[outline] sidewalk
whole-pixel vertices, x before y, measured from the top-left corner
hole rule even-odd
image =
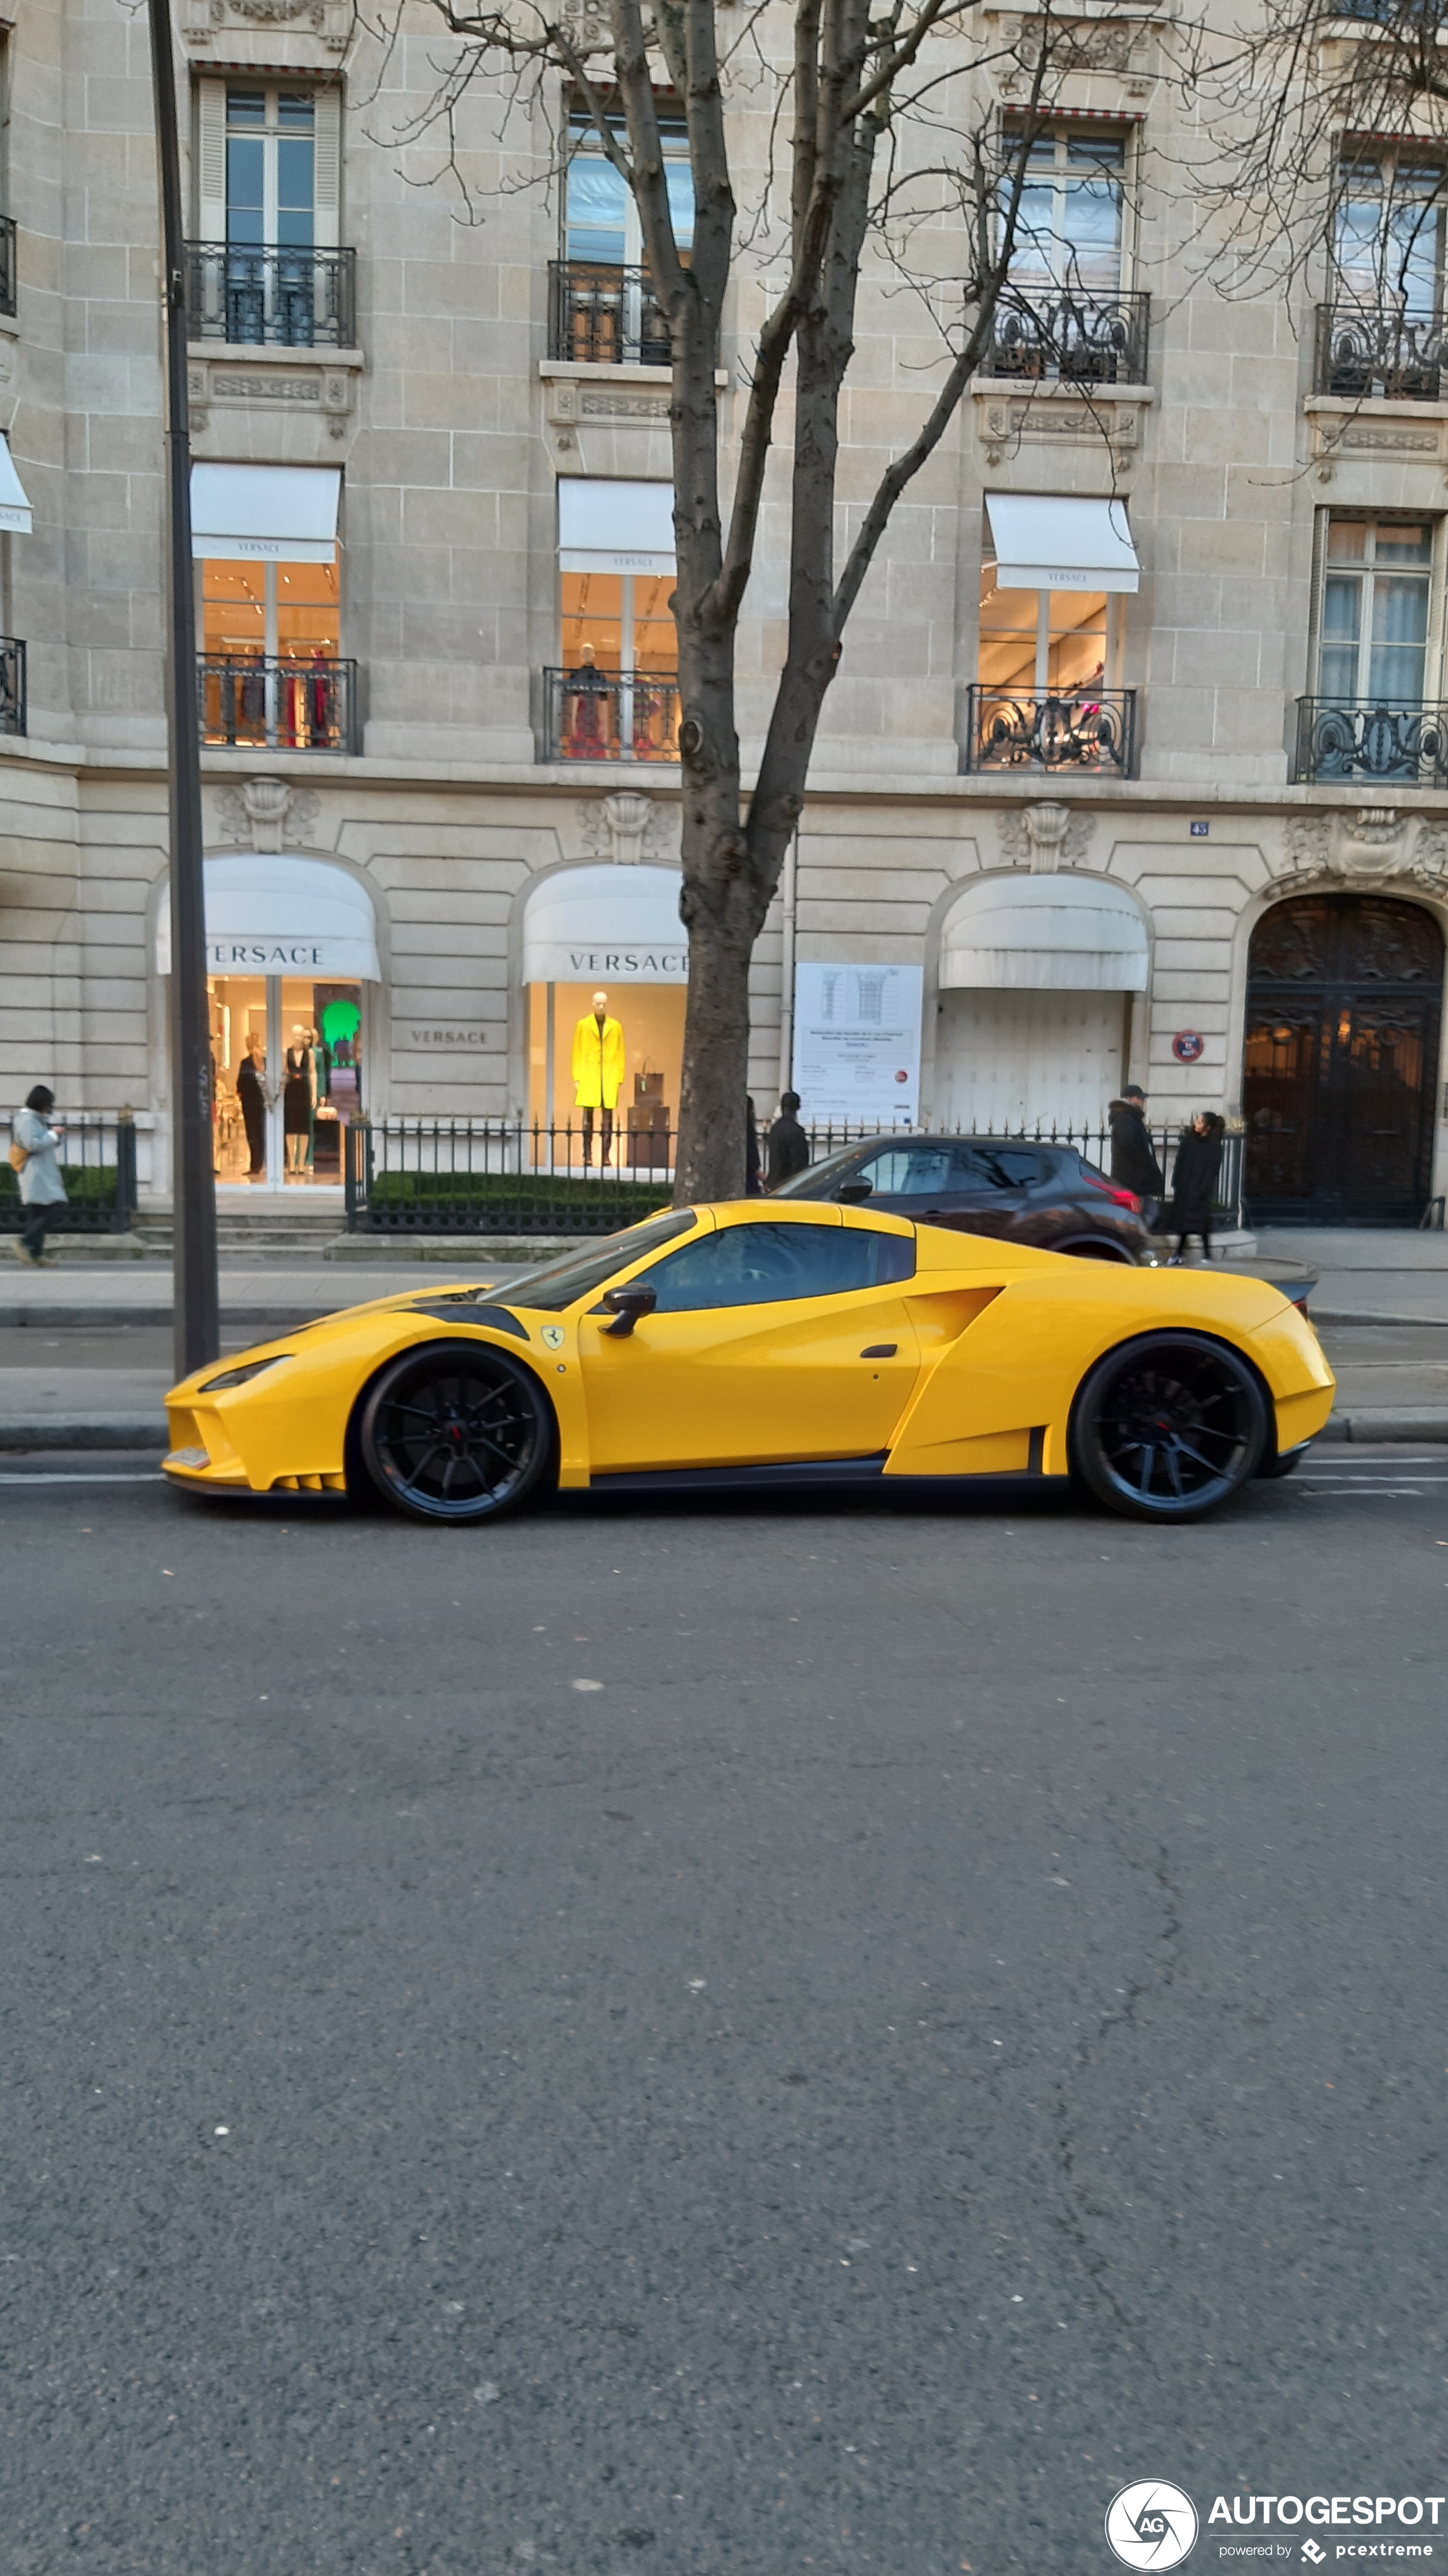
[[[0,1267],[0,1451],[80,1449],[160,1449],[164,1444],[163,1396],[172,1382],[170,1269],[159,1262],[118,1266],[64,1260],[42,1272]],[[1336,1410],[1324,1437],[1342,1441],[1448,1441],[1448,1235],[1277,1230],[1259,1235],[1260,1256],[1308,1263],[1321,1271],[1310,1309],[1340,1383]],[[224,1353],[229,1353],[341,1306],[446,1284],[450,1265],[432,1258],[420,1276],[417,1257],[340,1266],[321,1257],[290,1254],[274,1264],[257,1257],[228,1262],[220,1274]],[[475,1243],[459,1250],[455,1275],[474,1284],[516,1276],[516,1265],[485,1259]]]

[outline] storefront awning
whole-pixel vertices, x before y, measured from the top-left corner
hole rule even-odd
[[[32,510],[11,454],[7,437],[0,435],[0,529],[27,534],[32,533]]]
[[[196,558],[332,563],[335,557],[341,474],[338,468],[196,463],[191,474],[192,551]]]
[[[991,877],[968,887],[951,907],[942,936],[939,982],[943,989],[1002,989],[1137,992],[1146,990],[1148,957],[1145,924],[1132,898],[1113,881],[1072,873]]]
[[[635,482],[602,478],[562,477],[558,485],[560,570],[567,572],[670,574],[675,570],[672,484],[653,482]]]
[[[684,984],[688,973],[687,938],[679,918],[680,875],[674,870],[651,865],[601,865],[568,869],[542,883],[528,899],[524,923],[523,982]]]
[[[374,912],[369,892],[346,872],[324,862],[281,855],[246,854],[207,859],[204,863],[207,972],[213,975],[290,975],[380,981]],[[156,947],[158,972],[170,973],[170,905],[164,902],[158,918]]]
[[[1139,564],[1122,501],[1078,497],[986,494],[986,508],[997,560],[997,583],[1000,588],[1136,593],[1139,582]]]

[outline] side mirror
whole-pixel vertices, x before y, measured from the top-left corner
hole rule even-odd
[[[862,1178],[853,1178],[842,1183],[836,1193],[837,1200],[846,1203],[857,1203],[866,1199],[873,1195],[873,1185],[869,1180]]]
[[[638,1321],[652,1313],[657,1305],[657,1295],[653,1287],[640,1282],[607,1291],[602,1301],[603,1307],[616,1319],[602,1328],[609,1337],[626,1337],[632,1334]]]

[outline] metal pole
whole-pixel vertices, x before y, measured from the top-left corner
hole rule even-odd
[[[148,0],[159,177],[166,336],[166,439],[169,506],[169,640],[167,658],[169,758],[171,971],[170,1014],[173,1121],[173,1313],[175,1366],[182,1377],[216,1357],[220,1349],[210,1055],[205,946],[203,851],[191,532],[186,310],[178,131],[169,0]]]

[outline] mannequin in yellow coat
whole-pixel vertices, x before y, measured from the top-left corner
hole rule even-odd
[[[625,1070],[624,1038],[620,1023],[608,1014],[608,993],[598,990],[592,997],[592,1010],[575,1024],[571,1068],[576,1104],[583,1111],[583,1162],[586,1169],[591,1163],[594,1112],[601,1113],[601,1168],[609,1164],[615,1109]]]

